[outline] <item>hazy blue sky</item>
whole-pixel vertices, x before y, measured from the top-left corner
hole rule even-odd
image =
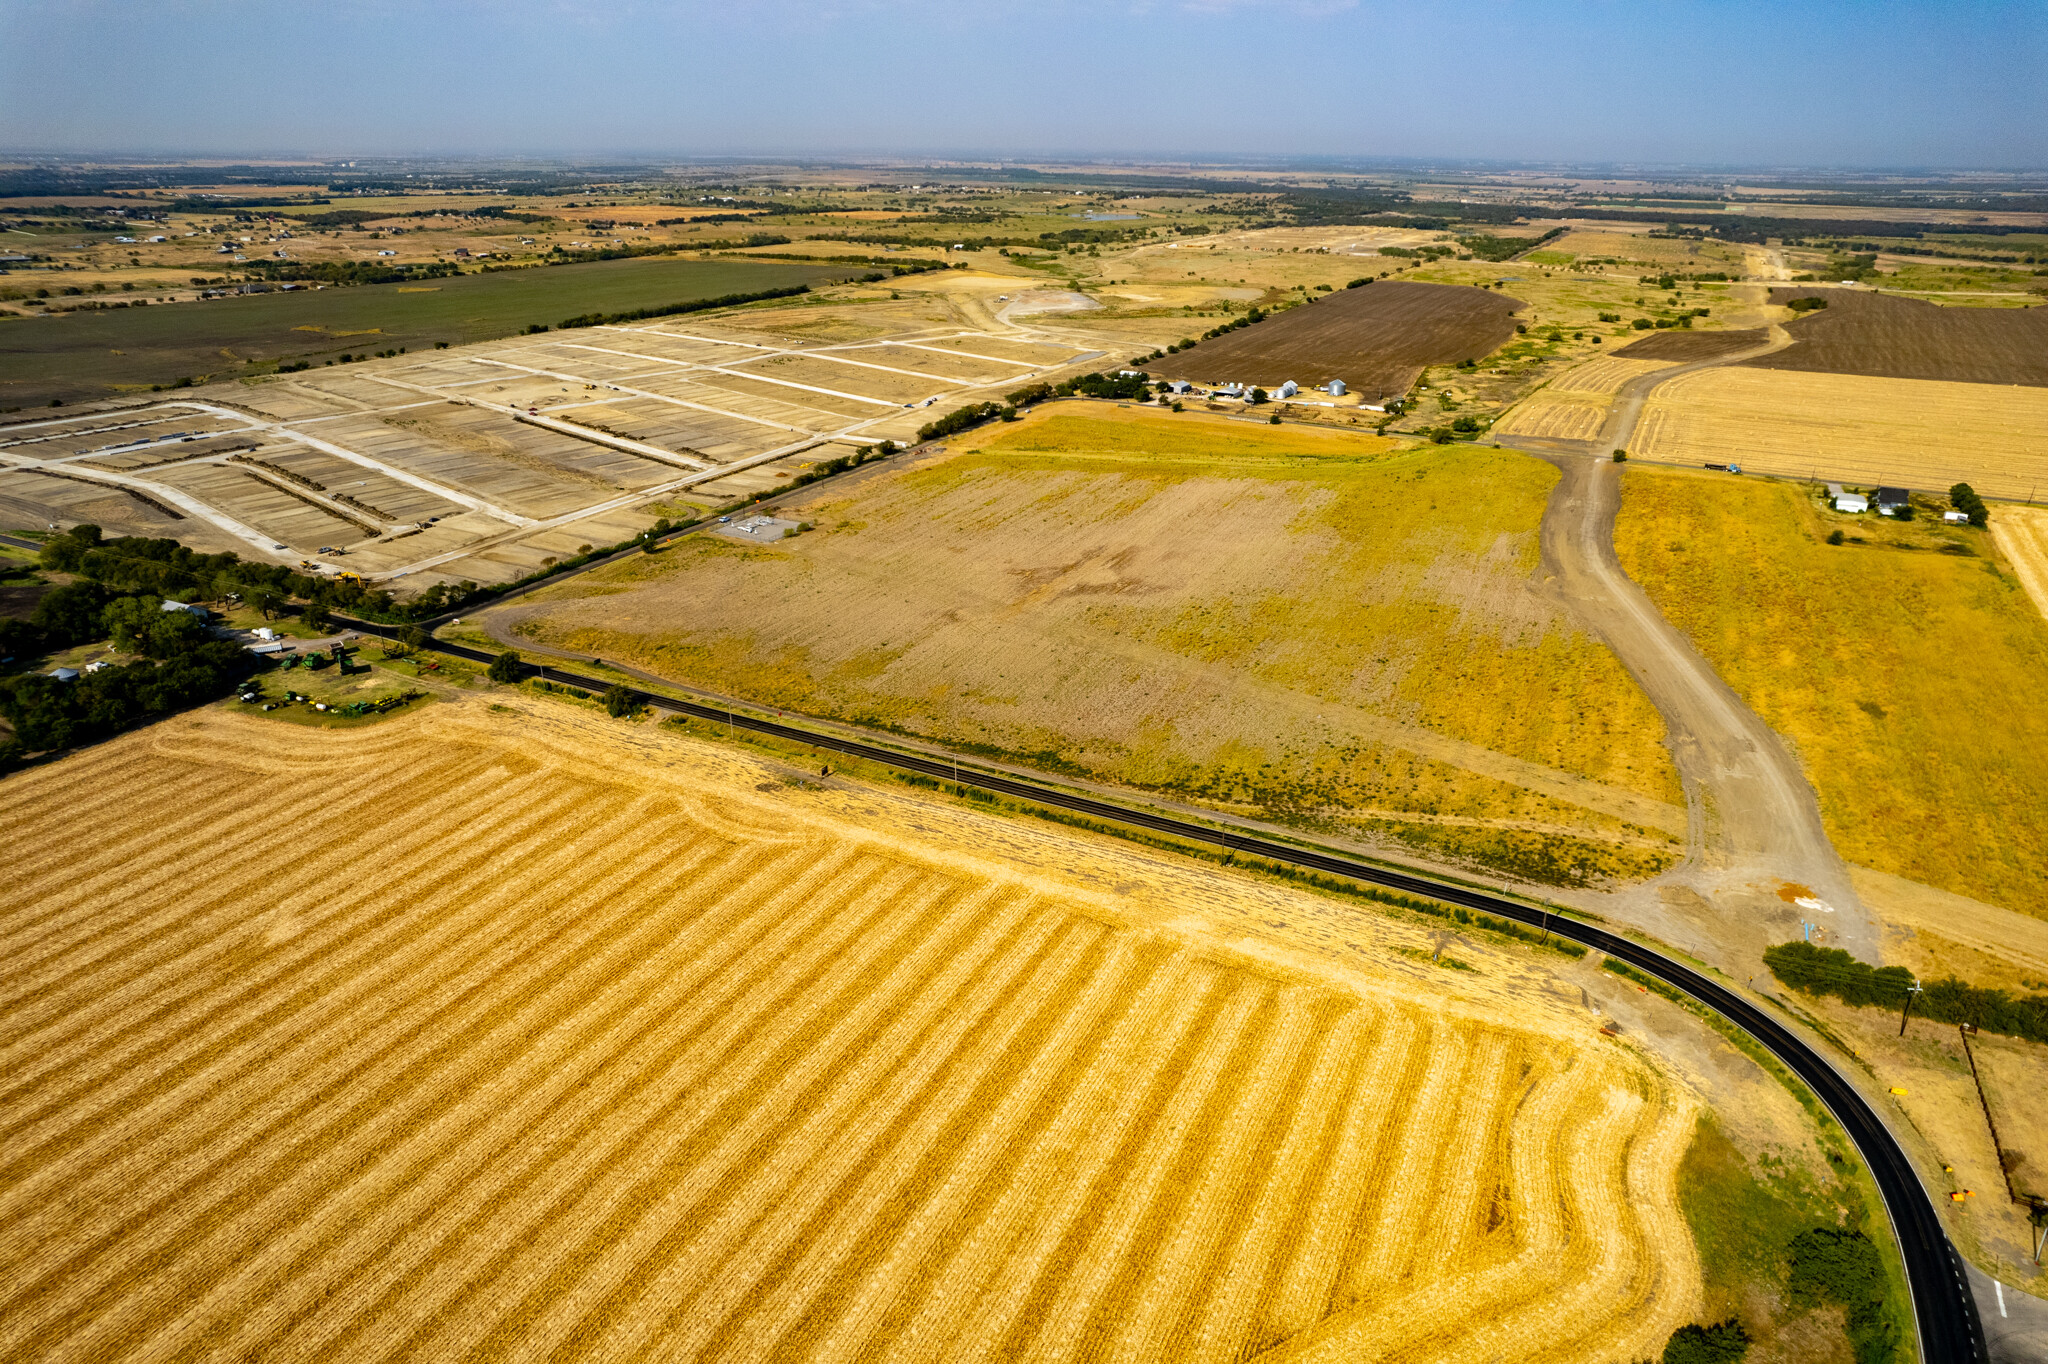
[[[681,3],[581,0],[0,0],[0,143],[17,149],[197,152],[648,154],[1300,154],[1802,165],[2048,167],[2048,0],[1534,0],[1237,2],[1233,0],[961,0]]]

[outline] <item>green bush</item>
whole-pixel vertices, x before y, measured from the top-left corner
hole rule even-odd
[[[608,714],[615,718],[627,718],[637,713],[640,708],[640,697],[622,683],[614,683],[603,693],[603,701]]]
[[[1751,1340],[1739,1322],[1733,1318],[1711,1326],[1693,1324],[1682,1327],[1670,1338],[1661,1357],[1662,1364],[1732,1364],[1746,1356]]]
[[[1915,978],[1903,967],[1874,968],[1843,951],[1797,941],[1766,948],[1763,958],[1776,979],[1793,988],[1812,995],[1832,995],[1854,1006],[1900,1008]],[[1972,1025],[1988,1031],[2048,1044],[2048,995],[2013,996],[2003,989],[1976,987],[1951,975],[1926,984],[1913,1012],[1934,1022]]]
[[[1796,1303],[1813,1307],[1832,1302],[1846,1309],[1846,1327],[1857,1364],[1887,1364],[1896,1359],[1901,1341],[1899,1328],[1885,1309],[1886,1287],[1883,1264],[1876,1246],[1861,1231],[1820,1227],[1798,1234],[1788,1251],[1787,1295]]]
[[[515,650],[506,650],[493,659],[486,673],[490,680],[499,683],[513,683],[519,680],[522,672],[520,654]]]

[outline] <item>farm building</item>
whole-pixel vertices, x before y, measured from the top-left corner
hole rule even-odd
[[[1834,510],[1840,512],[1861,513],[1868,510],[1868,500],[1863,494],[1846,492],[1842,485],[1830,482],[1827,487],[1830,504]]]
[[[80,675],[78,670],[66,667],[60,667],[54,670],[48,675],[61,682],[75,681]]]
[[[1333,379],[1323,386],[1323,390],[1331,396],[1343,396],[1347,390],[1344,381],[1340,379]]]
[[[1899,508],[1909,505],[1909,493],[1906,489],[1894,487],[1880,487],[1875,490],[1874,499],[1877,510],[1883,515],[1891,515]]]
[[[1968,524],[1970,519],[1967,513],[1955,510],[1950,510],[1943,513],[1943,521],[1948,524]]]
[[[209,620],[211,614],[207,608],[193,604],[184,603],[166,599],[161,604],[161,610],[165,612],[184,612],[192,615],[203,622]]]
[[[1290,379],[1284,382],[1275,393],[1275,398],[1286,399],[1296,396],[1300,390],[1296,382]]]

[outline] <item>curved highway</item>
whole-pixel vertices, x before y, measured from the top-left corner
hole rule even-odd
[[[1819,1097],[1856,1145],[1877,1184],[1902,1251],[1924,1364],[1974,1364],[1989,1358],[1964,1262],[1947,1237],[1929,1197],[1897,1140],[1856,1090],[1790,1030],[1743,997],[1699,973],[1621,936],[1465,887],[1128,808],[1061,790],[941,762],[694,702],[635,691],[650,706],[950,781],[1253,856],[1370,883],[1547,929],[1624,962],[1681,990],[1735,1023],[1771,1052]],[[552,667],[521,664],[523,673],[601,694],[610,683]],[[495,656],[485,651],[436,640],[434,651],[486,664]],[[401,633],[396,627],[349,622],[361,632],[390,637]]]

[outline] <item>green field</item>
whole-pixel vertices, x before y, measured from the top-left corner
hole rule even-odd
[[[2040,869],[2048,856],[2048,766],[2048,712],[2035,703],[2048,676],[2048,628],[1984,532],[1920,519],[1910,523],[1832,513],[1803,485],[1711,477],[1630,465],[1615,541],[1623,567],[1765,721],[1792,742],[1818,794],[1829,834],[1846,860],[2026,913],[2048,918]],[[1825,542],[1839,528],[1846,543]]]
[[[338,287],[32,318],[0,318],[0,408],[109,397],[126,389],[190,378],[232,378],[303,358],[317,363],[344,353],[486,341],[590,311],[611,312],[848,278],[855,270],[797,264],[653,257],[450,277],[413,285]]]

